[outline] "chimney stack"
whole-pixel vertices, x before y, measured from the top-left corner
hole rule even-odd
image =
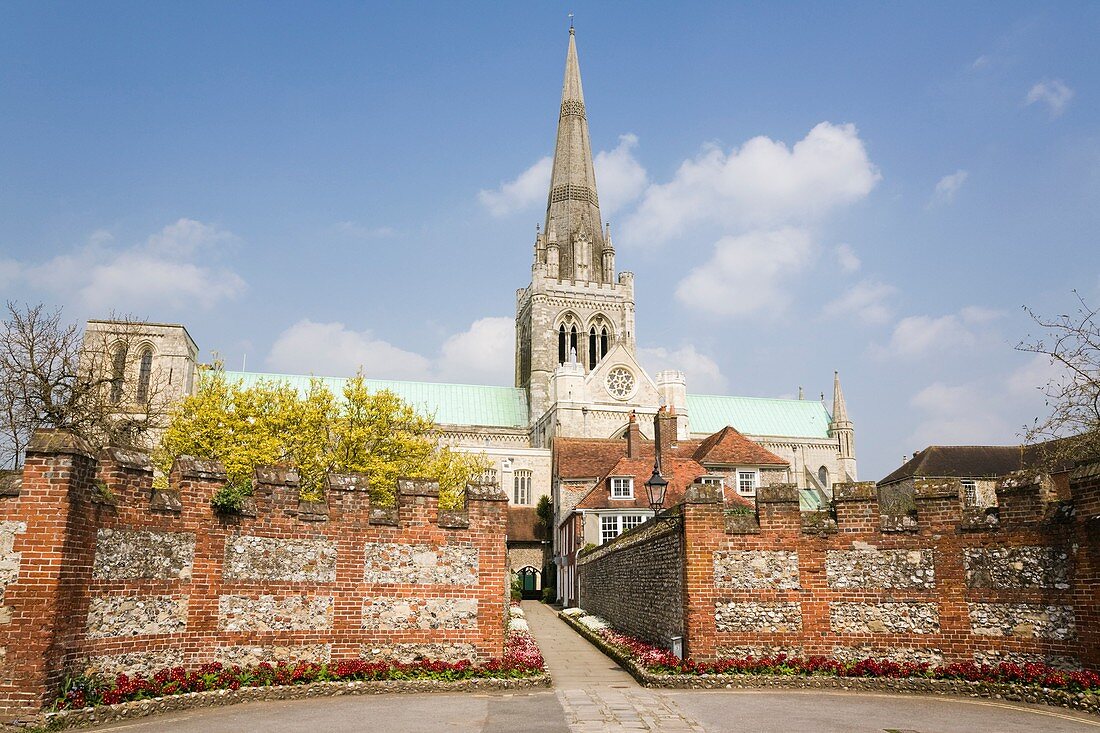
[[[632,411],[630,415],[626,436],[627,440],[627,457],[632,458],[636,458],[641,456],[643,440],[636,418],[636,414]]]

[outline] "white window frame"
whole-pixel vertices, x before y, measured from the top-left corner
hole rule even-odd
[[[634,481],[633,477],[616,477],[614,476],[609,478],[610,484],[610,497],[613,499],[634,499]],[[626,493],[622,493],[622,487],[626,487]]]
[[[623,533],[644,523],[650,518],[645,512],[628,512],[630,513],[600,514],[600,545],[604,544],[616,538]]]
[[[533,471],[526,469],[519,469],[514,471],[513,476],[513,504],[518,505],[531,505],[531,492],[533,476]],[[521,498],[521,489],[522,491],[522,501]]]
[[[723,476],[711,475],[699,477],[699,483],[706,485],[712,485],[723,486],[725,479]]]
[[[976,479],[964,478],[959,480],[964,493],[964,498],[966,506],[975,506],[977,503],[977,483]]]
[[[736,488],[739,495],[744,496],[755,496],[759,485],[759,471],[755,469],[738,468],[736,471]],[[751,477],[752,486],[747,489],[743,486],[742,481],[744,477]]]

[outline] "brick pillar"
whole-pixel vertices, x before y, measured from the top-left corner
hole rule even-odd
[[[758,487],[756,497],[757,511],[761,532],[774,532],[797,533],[801,532],[801,520],[799,500],[799,490],[795,484],[774,484],[776,485]]]
[[[192,576],[184,591],[188,594],[187,617],[187,633],[192,639],[206,634],[210,638],[216,634],[219,615],[219,595],[222,585],[226,535],[229,530],[238,530],[243,517],[235,516],[218,516],[212,511],[211,500],[218,489],[226,485],[225,467],[218,461],[177,457],[169,474],[169,487],[178,493],[182,504],[182,517],[185,527],[194,531],[196,536]],[[201,646],[188,651],[199,656],[190,658],[185,654],[187,664],[209,661],[210,646]]]
[[[481,653],[495,658],[504,654],[504,632],[507,622],[506,617],[510,575],[507,566],[506,536],[508,496],[497,484],[472,484],[467,487],[466,504],[469,530],[461,530],[464,536],[471,534],[479,552],[478,573],[478,617],[479,645]]]
[[[1074,470],[1070,476],[1070,489],[1078,519],[1075,540],[1081,549],[1077,554],[1073,586],[1073,602],[1080,646],[1081,664],[1094,669],[1100,668],[1100,460],[1083,465]]]
[[[717,647],[715,614],[716,590],[714,576],[714,555],[725,535],[724,508],[724,495],[721,486],[694,484],[687,490],[682,508],[683,523],[684,571],[683,593],[684,607],[684,656],[701,660],[715,658]]]
[[[51,701],[59,689],[67,648],[85,629],[85,620],[80,614],[78,589],[87,585],[94,553],[95,530],[86,496],[93,486],[96,465],[88,447],[75,436],[58,431],[37,431],[27,447],[20,495],[0,500],[0,521],[5,531],[0,543],[7,566],[1,573],[3,607],[0,611],[0,646],[4,651],[0,674],[0,711],[6,720],[34,714]],[[7,549],[9,535],[12,549]]]
[[[877,531],[880,526],[880,510],[877,498],[877,491],[875,482],[850,482],[833,485],[833,502],[836,510],[838,531],[842,533],[864,533]]]
[[[921,528],[936,531],[955,531],[962,520],[962,510],[963,504],[961,484],[958,478],[938,479],[928,479],[916,478],[914,482],[914,498],[917,508],[917,520]]]
[[[1003,528],[1037,523],[1043,514],[1043,476],[1037,472],[1027,471],[1019,471],[1005,477],[998,483],[996,490],[1000,523]]]

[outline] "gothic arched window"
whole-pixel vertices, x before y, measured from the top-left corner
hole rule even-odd
[[[559,364],[564,364],[568,359],[566,339],[566,331],[564,323],[560,325],[558,332],[558,360]]]
[[[122,401],[127,355],[127,349],[124,344],[120,344],[116,349],[113,355],[110,389],[110,403],[117,404]]]
[[[151,373],[153,353],[151,348],[145,347],[141,353],[138,380],[136,394],[136,398],[139,403],[144,403],[148,400],[151,377]]]
[[[578,331],[576,325],[572,325],[570,333],[569,346],[569,352],[570,360],[571,362],[574,356],[579,355],[578,340]]]
[[[818,479],[820,484],[823,489],[829,489],[829,474],[827,468],[821,465],[818,472]]]
[[[607,328],[603,327],[601,331],[600,340],[600,356],[601,360],[606,355],[609,350],[609,336]]]
[[[603,356],[598,351],[598,339],[595,327],[591,327],[589,334],[589,343],[588,347],[589,355],[589,370],[594,369],[599,358]]]

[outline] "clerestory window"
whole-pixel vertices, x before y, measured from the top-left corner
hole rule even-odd
[[[152,360],[153,356],[151,348],[146,347],[142,352],[140,359],[138,381],[136,393],[136,398],[138,402],[143,404],[148,402],[151,377]]]

